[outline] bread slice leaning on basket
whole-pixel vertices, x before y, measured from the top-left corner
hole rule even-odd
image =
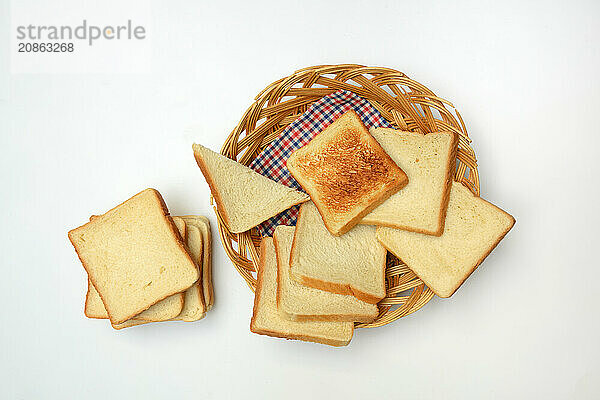
[[[259,174],[253,170],[239,163],[198,144],[194,144],[193,148],[196,161],[210,187],[211,191],[223,220],[231,232],[236,233],[244,232],[256,226],[270,218],[291,207],[309,200],[309,197],[305,194],[276,182]]]
[[[378,303],[385,295],[385,278],[386,250],[376,239],[376,227],[359,224],[343,235],[339,236],[334,236],[327,230],[315,205],[311,202],[306,202],[300,208],[290,258],[290,269],[292,278],[304,285],[331,292],[346,295],[351,295],[362,301],[374,304]]]
[[[450,297],[505,236],[515,223],[515,219],[503,210],[473,194],[468,188],[458,182],[453,182],[446,217],[444,233],[438,237],[384,227],[377,228],[377,238],[387,249],[399,258],[440,297]]]
[[[277,262],[274,243],[272,237],[266,237],[261,240],[258,274],[253,311],[250,326],[251,331],[258,334],[289,339],[295,339],[337,346],[344,346],[349,343],[353,335],[354,324],[350,322],[297,321],[291,321],[282,316],[277,308],[276,300],[277,282]]]

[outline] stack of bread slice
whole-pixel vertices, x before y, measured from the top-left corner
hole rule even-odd
[[[85,315],[90,318],[109,319],[113,328],[118,329],[153,322],[175,320],[192,322],[201,319],[212,306],[214,300],[211,273],[211,237],[209,220],[202,216],[170,217],[161,194],[153,189],[146,189],[104,214],[91,217],[90,222],[69,232],[69,237],[88,275],[88,289],[85,301]]]
[[[514,225],[514,217],[473,194],[463,184],[453,181],[458,142],[457,134],[451,132],[419,133],[383,128],[368,130],[353,110],[340,117],[287,159],[287,168],[309,196],[273,182],[242,165],[194,144],[195,156],[227,225],[236,233],[248,230],[289,207],[301,203],[296,226],[277,226],[272,237],[263,238],[261,243],[255,299],[250,328],[253,332],[271,336],[310,341],[339,346],[348,344],[352,337],[355,322],[372,322],[379,314],[377,303],[386,296],[385,265],[388,250],[397,256],[440,297],[450,297]]]

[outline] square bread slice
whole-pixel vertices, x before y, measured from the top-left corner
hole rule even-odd
[[[196,161],[206,180],[217,204],[217,208],[231,232],[236,233],[244,232],[254,227],[285,210],[293,206],[309,200],[309,197],[305,194],[276,182],[259,174],[253,170],[239,163],[198,144],[194,144],[193,148]]]
[[[146,189],[104,214],[82,226],[70,231],[68,235],[90,279],[101,297],[112,323],[119,324],[139,314],[158,302],[172,295],[187,290],[199,277],[198,270],[187,252],[160,194],[155,189]]]
[[[190,254],[196,262],[201,278],[193,284],[190,288],[185,291],[184,304],[180,314],[173,319],[180,320],[190,322],[200,320],[205,316],[206,310],[203,293],[202,278],[203,239],[201,232],[197,227],[186,223],[187,231],[186,243]]]
[[[212,280],[212,239],[209,219],[199,215],[187,215],[181,217],[186,223],[197,227],[202,234],[203,243],[202,260],[202,279],[202,290],[204,298],[204,302],[207,311],[212,309],[214,302],[214,292]]]
[[[277,262],[277,306],[279,311],[288,319],[295,321],[310,320],[364,322],[372,322],[377,316],[379,312],[377,305],[367,303],[359,300],[352,296],[333,293],[305,286],[291,279],[289,261],[295,227],[281,225],[276,227],[273,237],[276,250]]]
[[[372,226],[358,225],[342,236],[334,236],[326,228],[314,203],[309,202],[302,205],[299,212],[290,258],[290,269],[292,278],[306,286],[345,295],[351,295],[367,303],[376,304],[385,296],[385,280],[386,250],[378,241],[376,237],[376,228]]]
[[[424,135],[420,133],[408,132],[386,128],[375,128],[370,131],[373,136],[394,161],[408,176],[409,182],[403,189],[393,195],[363,218],[360,223],[364,224],[384,226],[439,236],[443,233],[445,217],[449,196],[452,178],[455,168],[458,137],[454,132],[437,132]]]
[[[386,248],[400,259],[440,297],[450,297],[495,247],[514,225],[515,220],[512,216],[490,203],[476,196],[461,183],[453,182],[446,217],[444,233],[438,237],[384,227],[377,228],[377,237]]]
[[[328,230],[334,235],[339,236],[350,230],[355,225],[367,214],[408,183],[408,178],[402,170],[390,157],[368,131],[354,110],[344,114],[312,139],[308,144],[292,153],[287,162],[287,167],[292,175],[308,193],[318,209]]]
[[[255,333],[270,336],[314,342],[336,346],[346,346],[352,338],[354,326],[352,322],[295,321],[291,321],[284,318],[277,309],[276,301],[277,281],[277,263],[273,238],[266,237],[261,240],[260,253],[260,262],[253,311],[250,326],[250,330]]]
[[[181,314],[185,303],[184,294],[178,293],[167,298],[155,304],[140,314],[129,320],[152,322],[156,322],[169,320]],[[96,289],[88,277],[88,288],[86,296],[85,307],[84,312],[87,317],[92,318],[104,319],[108,318],[108,314]],[[187,239],[187,231],[184,220],[178,217],[172,217],[173,221],[181,237],[186,239],[189,248],[189,242]],[[120,329],[124,327],[134,326],[140,324],[131,324],[123,323],[112,325],[116,329]],[[92,216],[90,220],[97,218],[97,216]]]

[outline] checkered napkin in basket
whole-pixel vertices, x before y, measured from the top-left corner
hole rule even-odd
[[[292,123],[251,162],[250,168],[263,175],[282,184],[300,191],[305,192],[298,183],[291,175],[286,166],[286,160],[294,151],[304,146],[317,134],[346,112],[353,108],[367,128],[378,127],[392,127],[371,104],[366,100],[349,91],[340,90],[324,97],[312,104],[308,110]],[[271,218],[258,226],[259,233],[263,236],[272,236],[274,230],[277,225],[286,225],[295,226],[299,207],[295,206]]]

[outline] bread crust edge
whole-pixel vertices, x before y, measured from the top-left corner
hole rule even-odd
[[[214,291],[212,279],[212,236],[210,222],[207,217],[199,215],[187,215],[183,216],[180,216],[183,220],[195,226],[200,230],[203,237],[202,278],[204,301],[206,311],[210,311],[212,309],[214,302]],[[199,225],[200,224],[205,224],[206,233]]]
[[[195,160],[205,179],[211,191],[211,193],[217,204],[217,208],[225,224],[229,230],[233,232],[231,229],[231,221],[228,214],[221,196],[206,164],[200,153],[195,150],[193,145],[192,147],[193,151]],[[239,233],[238,231],[233,233]]]

